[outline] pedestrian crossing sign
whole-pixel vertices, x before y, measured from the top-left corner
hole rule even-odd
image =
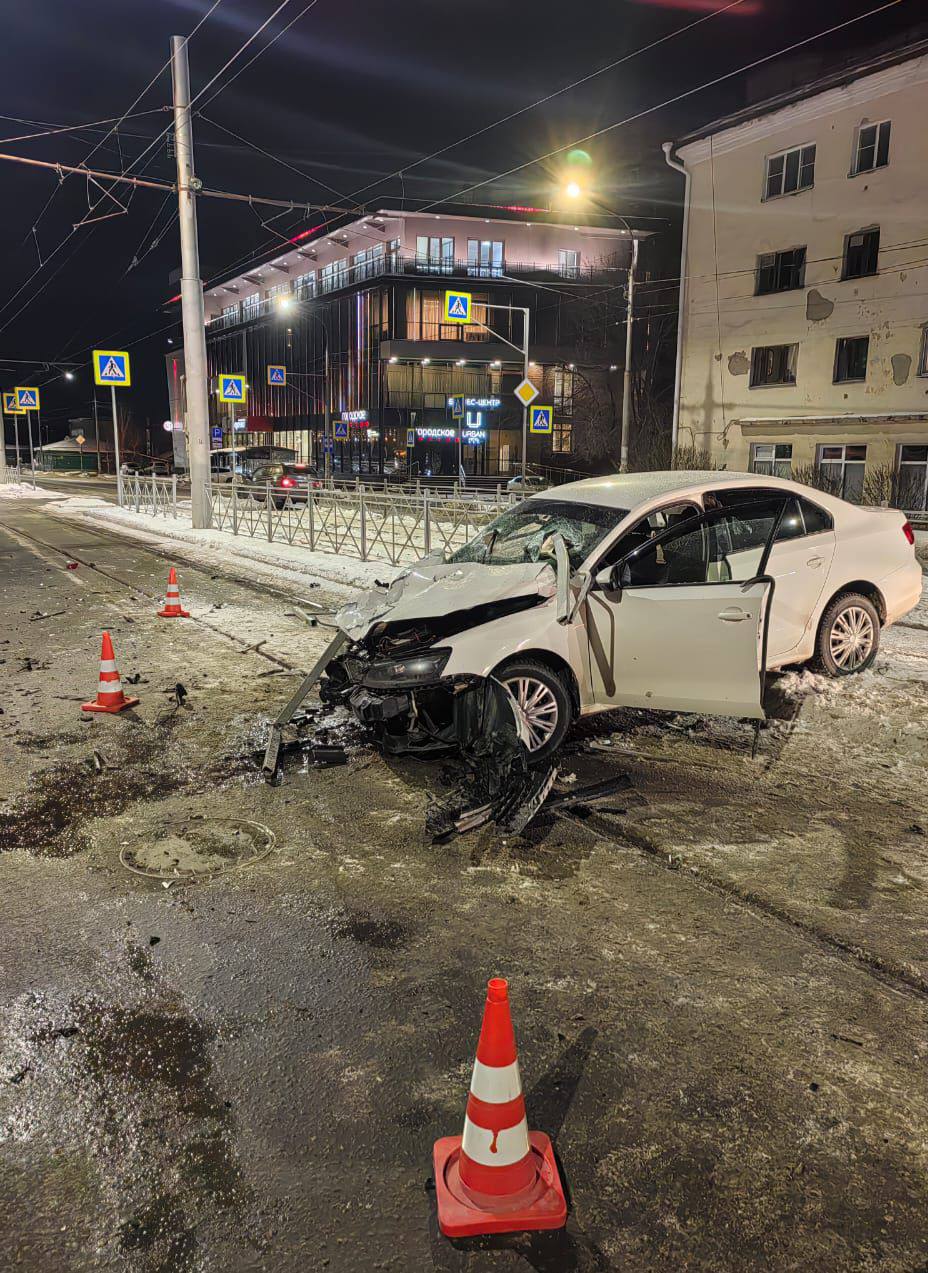
[[[463,292],[446,290],[444,294],[444,318],[446,322],[471,323],[472,294]]]
[[[25,409],[18,406],[17,404],[15,391],[4,391],[2,396],[3,412],[6,414],[26,414]]]
[[[334,439],[344,441],[349,439],[349,421],[342,419],[334,421]]]
[[[413,428],[407,428],[406,433],[406,443],[407,447],[414,447],[416,443],[416,430]]]
[[[129,354],[125,351],[93,350],[94,381],[96,385],[109,385],[117,387],[129,387],[131,383],[131,375]]]
[[[38,388],[34,387],[16,387],[14,391],[16,399],[17,406],[21,412],[27,412],[31,410],[39,411],[40,403],[40,392]]]
[[[270,386],[286,386],[287,380],[287,368],[283,365],[268,365],[267,370],[267,381]]]
[[[534,434],[551,434],[553,430],[553,407],[546,405],[536,405],[530,407],[530,414],[529,431]]]
[[[225,403],[236,403],[240,404],[245,402],[246,393],[245,376],[237,374],[220,374],[219,379],[219,401]]]

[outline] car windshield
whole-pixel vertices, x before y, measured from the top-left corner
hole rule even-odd
[[[627,516],[627,511],[569,501],[532,498],[509,509],[483,529],[479,536],[451,554],[449,560],[454,563],[471,562],[492,565],[507,565],[541,561],[555,564],[555,537],[559,534],[563,537],[572,569],[576,570],[597,546]]]

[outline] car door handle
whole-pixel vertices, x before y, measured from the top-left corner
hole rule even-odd
[[[742,622],[750,619],[752,615],[737,607],[730,607],[719,612],[718,617],[721,620],[727,622]]]
[[[814,569],[819,567],[824,563],[824,558],[818,554],[807,559],[807,564],[809,567]]]

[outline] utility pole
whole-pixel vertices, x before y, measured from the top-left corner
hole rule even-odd
[[[0,409],[0,483],[7,483],[8,477],[6,459],[6,419],[5,414]]]
[[[172,36],[171,43],[175,143],[182,267],[181,278],[181,299],[186,383],[188,456],[191,490],[192,527],[207,528],[209,517],[206,487],[210,476],[208,391],[203,291],[199,265],[196,201],[196,193],[201,184],[195,176],[190,111],[189,69],[185,36]]]
[[[99,421],[98,414],[98,406],[96,394],[96,387],[94,387],[93,394],[93,402],[94,418],[95,434],[97,458],[97,470],[98,476],[103,474],[101,453]]]
[[[329,340],[328,327],[323,327],[324,341],[324,484],[327,490],[332,484],[332,449],[334,445],[332,440],[331,417],[330,365]]]
[[[625,362],[623,380],[622,416],[620,446],[620,472],[628,473],[628,466],[631,405],[632,388],[631,384],[633,341],[633,315],[635,274],[638,258],[638,238],[633,236],[631,261],[628,274],[626,328]]]

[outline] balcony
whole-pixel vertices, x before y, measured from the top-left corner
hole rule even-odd
[[[324,295],[340,292],[379,277],[407,277],[439,279],[445,283],[484,280],[540,282],[567,281],[574,284],[603,284],[625,277],[626,269],[620,266],[596,265],[560,268],[556,265],[522,261],[507,261],[498,266],[474,264],[464,260],[428,261],[415,258],[404,258],[385,252],[382,257],[355,263],[345,260],[343,268],[323,275],[321,268],[311,284],[304,283],[290,294],[295,300],[309,301]],[[279,301],[287,292],[252,302],[242,302],[209,321],[206,328],[212,332],[254,321],[273,313]]]

